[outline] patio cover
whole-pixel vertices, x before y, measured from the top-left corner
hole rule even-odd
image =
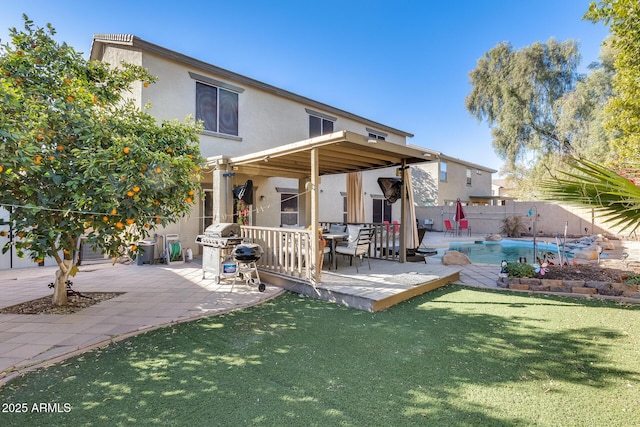
[[[387,141],[369,139],[365,136],[348,131],[337,132],[245,155],[230,158],[228,162],[234,172],[276,177],[306,178],[310,176],[311,166],[311,159],[310,152],[315,148],[318,152],[319,168],[318,172],[320,176],[330,174],[338,174],[397,166],[407,164],[422,163],[435,160],[439,157],[439,153],[424,148],[392,143]],[[371,143],[367,141],[376,141]]]
[[[441,153],[421,148],[374,139],[348,131],[340,131],[329,134],[245,155],[228,158],[228,164],[230,171],[242,174],[273,177],[310,178],[311,208],[311,227],[312,235],[317,235],[319,224],[318,187],[320,176],[325,175],[346,173],[392,167],[406,167],[411,164],[435,161]],[[400,261],[406,263],[407,233],[407,221],[403,219],[400,232]],[[317,239],[312,239],[312,254],[318,254]],[[406,206],[406,191],[403,191],[401,205]],[[316,271],[316,280],[320,282],[321,272]]]

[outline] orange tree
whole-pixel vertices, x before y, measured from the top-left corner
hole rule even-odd
[[[157,122],[149,113],[136,107],[127,95],[135,83],[145,88],[156,80],[144,68],[122,63],[113,68],[108,64],[86,60],[70,46],[54,41],[55,30],[50,24],[40,29],[24,15],[24,30],[10,29],[10,42],[0,47],[0,205],[10,212],[8,221],[3,224],[14,233],[2,252],[13,246],[18,255],[40,262],[46,257],[54,257],[59,267],[56,276],[53,299],[55,304],[66,304],[66,282],[75,272],[74,260],[83,236],[93,248],[99,248],[115,259],[126,252],[135,258],[140,249],[135,244],[158,227],[177,220],[190,211],[198,192],[199,168],[203,161],[198,148],[199,127],[192,120]]]

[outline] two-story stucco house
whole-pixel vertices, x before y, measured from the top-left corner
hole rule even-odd
[[[90,58],[115,65],[125,62],[141,65],[158,77],[158,82],[147,88],[137,85],[132,95],[139,107],[151,102],[151,114],[160,119],[185,118],[188,114],[203,122],[205,129],[200,138],[201,153],[210,160],[210,170],[202,184],[206,194],[199,211],[170,231],[180,233],[188,243],[211,222],[233,222],[233,206],[229,206],[228,195],[232,189],[252,179],[254,188],[254,202],[250,210],[249,223],[266,226],[309,225],[309,199],[305,190],[311,171],[306,169],[298,170],[295,163],[284,163],[277,166],[274,161],[279,155],[275,151],[270,164],[266,155],[263,163],[243,173],[231,159],[318,138],[322,145],[322,136],[336,135],[343,131],[369,146],[384,146],[384,150],[404,150],[411,159],[408,163],[435,161],[437,154],[423,148],[407,146],[407,140],[412,134],[212,65],[153,44],[131,35],[94,35]],[[396,177],[396,169],[383,166],[397,164],[377,154],[381,161],[367,164],[364,153],[344,151],[334,158],[329,156],[320,161],[325,167],[331,164],[337,166],[320,172],[319,197],[320,221],[346,221],[346,176],[335,172],[370,169],[363,174],[365,222],[401,221],[400,205],[387,203],[377,181],[378,177]],[[350,162],[360,166],[353,168],[341,163]]]
[[[264,227],[299,226],[316,226],[321,222],[347,222],[347,172],[361,172],[363,216],[357,216],[360,223],[399,222],[403,228],[410,223],[406,203],[389,203],[378,183],[378,178],[395,178],[411,165],[418,165],[434,179],[416,182],[416,195],[429,191],[434,203],[444,203],[458,196],[469,184],[452,179],[453,165],[443,154],[406,143],[411,133],[366,118],[187,56],[143,40],[133,35],[115,34],[98,34],[93,37],[90,59],[107,62],[114,66],[126,62],[142,66],[158,77],[158,82],[146,88],[140,83],[135,85],[130,96],[140,109],[150,103],[150,113],[158,119],[184,119],[190,116],[203,122],[204,130],[200,136],[200,149],[208,164],[201,184],[205,195],[189,217],[158,232],[160,239],[163,234],[177,233],[185,246],[198,253],[200,248],[193,241],[212,222],[235,222],[237,205],[233,198],[233,190],[251,180],[253,184],[253,204],[245,211],[247,224]],[[473,166],[472,177],[474,194],[490,194],[490,170]],[[445,164],[449,167],[446,181],[439,178]],[[480,179],[488,179],[486,192],[480,188]],[[418,197],[414,202],[418,205],[426,203]],[[453,189],[444,191],[443,182]],[[487,172],[479,178],[478,171]]]

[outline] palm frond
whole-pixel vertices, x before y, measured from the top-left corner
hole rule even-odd
[[[567,170],[560,172],[561,177],[545,179],[539,183],[542,198],[549,201],[558,202],[584,207],[592,207],[598,216],[602,217],[604,222],[618,228],[622,231],[627,230],[634,232],[640,225],[640,188],[629,179],[606,167],[585,159],[571,158],[566,162]]]

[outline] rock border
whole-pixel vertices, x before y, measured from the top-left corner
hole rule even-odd
[[[499,277],[496,283],[499,288],[523,291],[539,292],[544,293],[553,293],[574,294],[577,296],[594,296],[623,297],[638,300],[640,303],[640,293],[637,284],[631,285],[623,283],[615,283],[599,281],[566,280],[554,279],[522,278],[517,278]]]

